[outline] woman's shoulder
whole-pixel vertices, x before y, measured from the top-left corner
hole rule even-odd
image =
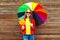
[[[36,20],[32,18],[31,20],[34,21]]]

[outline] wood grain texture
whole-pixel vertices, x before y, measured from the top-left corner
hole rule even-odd
[[[19,29],[18,19],[17,12],[18,7],[24,3],[33,1],[36,2],[37,2],[42,5],[45,9],[48,15],[48,18],[46,22],[36,29],[35,34],[35,40],[60,40],[60,0],[0,0],[0,40],[22,40],[23,39],[22,36],[21,31]]]

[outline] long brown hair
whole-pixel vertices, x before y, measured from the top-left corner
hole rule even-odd
[[[32,16],[32,11],[31,14],[29,17],[29,18],[31,22]],[[27,17],[26,13],[25,12],[24,19],[28,18]]]

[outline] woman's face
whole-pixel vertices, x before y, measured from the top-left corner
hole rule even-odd
[[[32,11],[28,10],[26,12],[27,17],[30,17],[31,16],[31,12]]]

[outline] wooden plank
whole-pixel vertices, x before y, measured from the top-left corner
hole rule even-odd
[[[36,35],[35,38],[37,40],[60,40],[60,35]]]
[[[7,1],[11,2],[18,1],[16,0],[0,0],[0,2],[7,2],[5,1],[9,2]]]
[[[14,12],[14,9],[17,10],[18,6],[14,7],[13,5],[12,7],[10,6],[11,7],[6,8],[8,7],[0,7],[0,10],[13,10]]]
[[[35,35],[36,37],[41,38],[60,38],[60,35]]]
[[[39,40],[37,39],[42,40],[59,40],[60,39],[60,35],[35,35],[35,40]],[[13,37],[10,36],[6,36],[8,37],[4,37],[2,38],[6,40],[7,38],[8,40],[11,39],[9,40],[14,39],[22,39],[22,35],[20,38],[18,37],[11,36]]]
[[[0,19],[17,19],[18,18],[17,14],[0,14]]]
[[[14,0],[10,1],[8,0],[6,1],[0,1],[0,5],[20,5],[25,1],[22,2],[18,1],[12,1]],[[8,3],[9,3],[10,4],[8,4]]]
[[[18,21],[14,22],[16,21],[11,22],[13,21],[0,21],[0,25],[18,25]]]
[[[14,11],[10,10],[0,10],[0,13],[17,13],[17,10],[12,10]]]

